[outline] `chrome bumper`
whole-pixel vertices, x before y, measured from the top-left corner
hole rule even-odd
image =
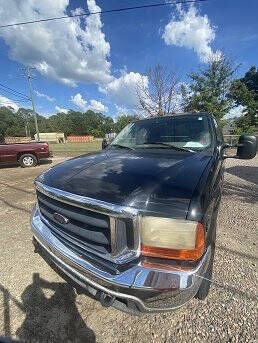
[[[97,297],[104,294],[110,295],[113,299],[112,306],[124,311],[136,314],[138,312],[155,312],[170,311],[179,308],[192,298],[198,290],[204,274],[207,269],[210,258],[210,246],[207,250],[197,267],[193,269],[182,270],[174,268],[169,270],[156,268],[150,268],[142,265],[139,259],[134,264],[130,263],[128,269],[115,275],[109,273],[73,252],[55,237],[47,226],[41,220],[38,208],[35,206],[31,219],[31,226],[36,243],[40,248],[57,267],[78,285]]]

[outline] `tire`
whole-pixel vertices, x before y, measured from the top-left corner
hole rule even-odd
[[[205,300],[209,293],[211,284],[212,276],[213,272],[213,268],[215,251],[216,232],[217,226],[217,219],[218,209],[216,209],[216,211],[214,215],[213,224],[212,222],[213,229],[213,233],[211,241],[211,256],[208,267],[200,286],[198,291],[194,297],[200,300]]]
[[[205,279],[202,280],[200,287],[198,291],[194,297],[200,300],[205,300],[209,293],[211,284],[211,281],[208,281],[212,279],[213,268],[214,256],[214,252],[212,252],[211,261],[210,259],[209,265],[206,272],[204,276]]]
[[[21,167],[25,168],[32,167],[36,166],[38,163],[37,158],[32,154],[23,154],[19,159],[19,163],[21,166]]]

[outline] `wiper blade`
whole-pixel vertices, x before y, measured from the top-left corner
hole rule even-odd
[[[135,149],[131,147],[118,144],[112,144],[108,147],[112,147],[123,148],[124,149],[135,150]]]
[[[195,152],[192,150],[187,148],[179,147],[172,145],[168,145],[170,148],[175,150],[182,151],[191,152]]]
[[[158,145],[164,148],[167,148],[180,151],[190,152],[194,152],[193,150],[181,147],[179,147],[169,144],[162,142],[151,142],[147,143],[143,143],[139,145]]]

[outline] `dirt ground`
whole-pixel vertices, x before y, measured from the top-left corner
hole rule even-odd
[[[144,315],[140,317],[131,316],[113,309],[105,309],[99,303],[82,295],[77,295],[33,250],[29,219],[35,200],[33,181],[37,175],[51,166],[51,164],[44,164],[32,169],[24,169],[17,167],[0,167],[0,309],[0,336],[7,336],[25,342],[78,342],[82,343],[101,342],[222,342],[255,342],[256,319],[257,315],[256,284],[257,275],[256,268],[257,255],[256,242],[256,221],[258,185],[258,159],[247,161],[227,159],[226,166],[224,194],[219,216],[215,262],[214,282],[209,296],[203,303],[194,299],[178,311],[159,315]],[[52,164],[62,161],[56,157]]]

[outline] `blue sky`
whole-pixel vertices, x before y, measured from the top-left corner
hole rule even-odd
[[[158,62],[171,67],[182,76],[182,81],[187,82],[187,73],[195,69],[201,64],[205,65],[208,55],[223,50],[235,61],[242,64],[237,74],[242,75],[252,64],[257,64],[258,48],[258,0],[211,0],[191,6],[185,5],[178,7],[172,6],[92,16],[86,20],[65,20],[40,24],[34,24],[21,27],[0,29],[0,67],[1,83],[22,92],[27,93],[27,82],[21,70],[23,64],[37,67],[33,84],[35,91],[36,110],[47,117],[61,109],[87,110],[91,109],[103,112],[114,117],[122,113],[130,113],[137,105],[135,94],[135,87],[140,82],[149,83],[145,75],[147,68]],[[79,13],[83,10],[104,10],[114,8],[161,2],[163,0],[72,0],[45,1],[27,0],[21,3],[13,0],[0,0],[0,23],[5,24],[27,20],[63,15],[72,11]],[[10,104],[22,106],[14,97],[0,89],[0,104]]]

